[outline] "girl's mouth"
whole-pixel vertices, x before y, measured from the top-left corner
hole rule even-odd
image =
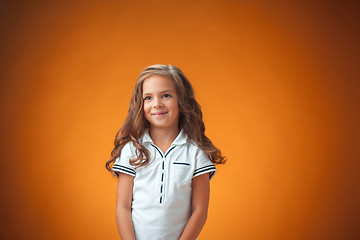
[[[166,114],[168,112],[162,112],[160,113],[153,113],[152,115],[156,116],[160,116]]]

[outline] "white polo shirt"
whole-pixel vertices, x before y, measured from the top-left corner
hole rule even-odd
[[[210,180],[214,175],[216,170],[214,165],[206,154],[181,130],[167,151],[164,154],[159,147],[154,144],[147,130],[139,141],[142,145],[148,149],[151,155],[148,165],[137,169],[129,164],[129,159],[136,158],[135,149],[132,142],[128,142],[123,148],[120,157],[116,159],[112,170],[116,171],[117,177],[119,172],[134,176],[132,208],[132,217],[136,239],[139,240],[178,240],[191,214],[192,178],[206,173],[210,173]]]

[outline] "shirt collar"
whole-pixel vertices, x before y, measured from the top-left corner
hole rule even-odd
[[[178,135],[175,139],[171,145],[181,145],[186,143],[187,139],[187,135],[183,129],[182,128]],[[146,129],[144,133],[142,138],[142,142],[143,144],[147,142],[149,143],[153,143],[154,144],[149,133],[149,129]]]

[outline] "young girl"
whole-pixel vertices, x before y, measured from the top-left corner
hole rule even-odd
[[[213,177],[216,170],[214,164],[222,164],[227,160],[205,135],[205,128],[202,118],[201,108],[195,99],[192,86],[181,70],[171,65],[154,65],[143,70],[138,79],[132,96],[127,118],[116,135],[115,146],[111,154],[111,158],[106,164],[106,168],[118,178],[116,206],[116,220],[121,240],[175,240],[196,239],[206,221],[209,199],[209,180]]]

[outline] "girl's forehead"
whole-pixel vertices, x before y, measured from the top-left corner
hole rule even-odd
[[[168,90],[171,91],[175,91],[175,87],[172,80],[165,76],[157,75],[152,75],[144,80],[143,83],[143,92],[144,94],[148,92],[155,92]]]

